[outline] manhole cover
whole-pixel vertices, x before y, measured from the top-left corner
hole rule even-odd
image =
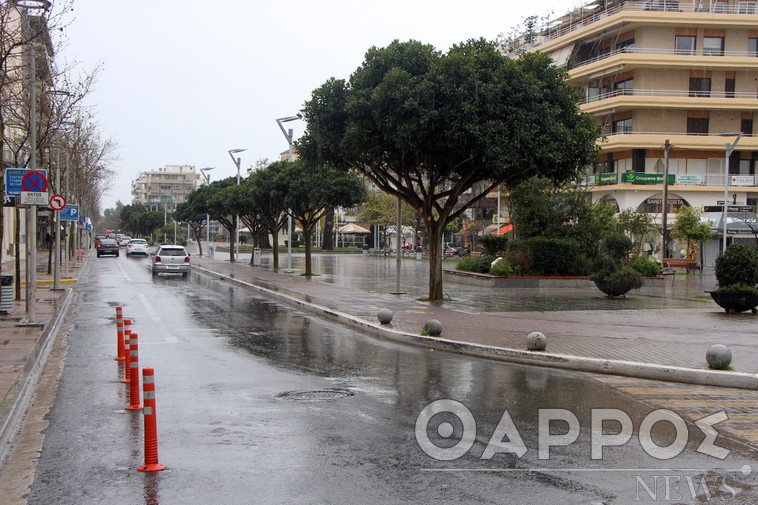
[[[292,400],[307,401],[311,401],[334,400],[349,397],[355,395],[352,391],[340,388],[330,388],[328,389],[293,391],[288,391],[278,394],[277,398]]]

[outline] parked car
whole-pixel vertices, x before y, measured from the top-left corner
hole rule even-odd
[[[96,242],[96,250],[98,258],[104,255],[114,255],[119,258],[120,253],[120,249],[118,244],[115,239],[103,238]]]
[[[159,247],[157,251],[153,255],[151,268],[153,277],[161,273],[181,273],[185,278],[189,275],[191,267],[190,256],[184,247],[180,245],[164,245]]]
[[[461,249],[461,248],[455,245],[454,243],[450,242],[446,242],[445,245],[444,250],[446,254],[456,255],[460,253]]]
[[[147,256],[149,253],[149,246],[146,240],[142,239],[130,239],[126,246],[126,253],[127,257],[134,255],[140,255]]]
[[[129,242],[130,242],[131,238],[130,236],[123,235],[120,240],[119,243],[120,247],[126,247]]]

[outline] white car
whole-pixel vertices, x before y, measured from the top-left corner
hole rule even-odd
[[[188,278],[191,268],[190,255],[182,245],[161,245],[153,255],[152,264],[152,276],[155,277],[161,273],[181,273],[183,277]]]
[[[126,245],[126,253],[127,257],[134,255],[139,255],[148,256],[149,252],[149,247],[147,241],[143,239],[130,239]]]
[[[131,237],[127,236],[123,235],[119,241],[119,242],[120,247],[126,247],[130,241],[131,239]]]

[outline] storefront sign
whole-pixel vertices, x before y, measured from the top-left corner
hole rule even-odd
[[[702,177],[698,175],[676,175],[676,184],[685,185],[702,185],[703,181]]]
[[[631,172],[624,173],[624,182],[635,184],[663,184],[664,179],[662,174],[649,173]],[[675,184],[675,174],[669,174],[668,179],[669,184]]]
[[[619,180],[619,174],[615,173],[604,173],[602,174],[596,174],[594,181],[595,185],[611,185],[618,184]]]

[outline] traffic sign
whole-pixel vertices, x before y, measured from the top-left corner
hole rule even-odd
[[[79,205],[72,205],[70,204],[65,206],[65,208],[60,211],[60,221],[77,221],[79,217]]]
[[[22,191],[20,203],[23,205],[47,205],[49,202],[49,194],[45,191],[36,192],[32,191]]]
[[[50,207],[54,210],[59,211],[64,208],[66,204],[66,200],[64,196],[59,194],[55,194],[50,198],[49,203]]]
[[[45,174],[36,170],[31,170],[23,175],[21,183],[22,191],[31,192],[47,192],[48,184]]]
[[[5,182],[5,196],[19,196],[23,189],[21,184],[23,176],[31,171],[31,170],[23,168],[6,168],[4,172]],[[46,179],[47,171],[44,169],[40,169],[36,171],[43,174]]]

